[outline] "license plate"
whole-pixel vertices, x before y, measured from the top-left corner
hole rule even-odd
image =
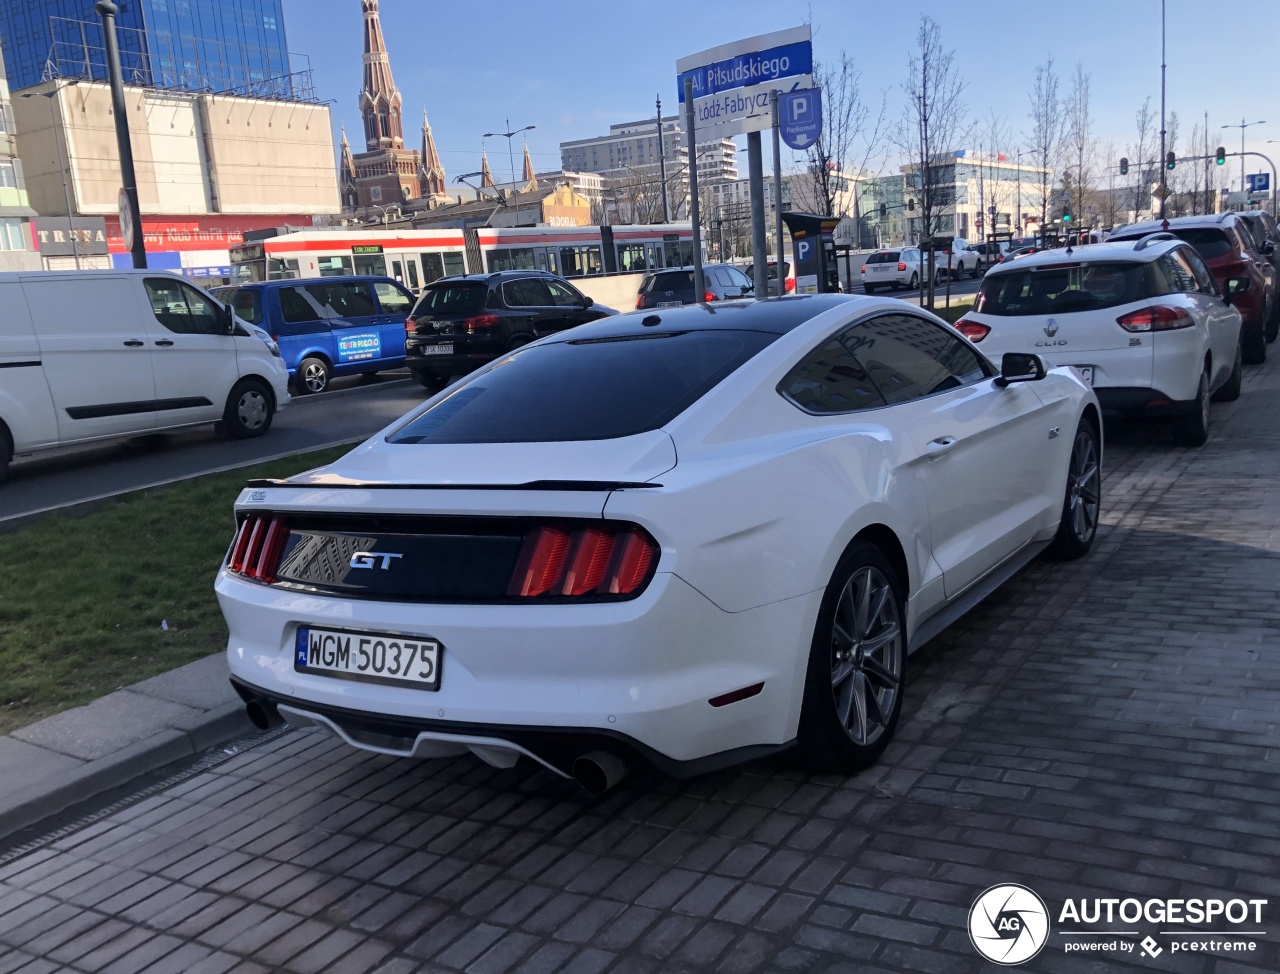
[[[678,301],[659,301],[656,306],[658,308],[665,308],[682,307],[682,302]]]
[[[454,353],[454,346],[451,344],[436,344],[434,345],[421,345],[422,355],[449,355]]]
[[[437,640],[423,637],[305,627],[300,627],[295,638],[295,671],[366,682],[405,686],[434,691],[439,689],[441,646]]]
[[[1082,366],[1078,365],[1073,367],[1081,373],[1082,378],[1091,386],[1094,384],[1094,366]]]

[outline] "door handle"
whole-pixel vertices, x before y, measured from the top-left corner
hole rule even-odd
[[[134,339],[123,341],[124,346],[131,347],[141,347],[145,344],[143,341]]]
[[[957,442],[956,438],[952,436],[943,436],[930,441],[927,445],[926,449],[930,458],[937,458],[947,453]]]
[[[167,339],[162,339],[154,342],[155,346],[167,347],[175,345],[174,341]]]

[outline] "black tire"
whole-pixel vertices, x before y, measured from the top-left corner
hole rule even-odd
[[[913,272],[910,282],[909,288],[912,290],[918,290],[919,286],[919,276],[917,273]]]
[[[1244,364],[1256,365],[1265,363],[1267,356],[1265,329],[1261,327],[1253,328],[1247,322],[1243,329],[1241,338],[1243,359]]]
[[[1237,400],[1241,394],[1242,374],[1242,363],[1243,359],[1240,345],[1238,342],[1232,370],[1226,382],[1212,394],[1212,400],[1216,402],[1229,402]]]
[[[799,759],[815,770],[850,774],[875,762],[889,744],[898,724],[905,685],[906,643],[904,586],[890,562],[876,546],[857,540],[842,555],[821,604],[810,652],[799,731]]]
[[[270,390],[263,382],[255,379],[244,379],[237,383],[229,394],[222,421],[222,426],[227,435],[235,439],[247,439],[264,435],[270,428],[275,410],[275,402]]]
[[[1275,305],[1265,327],[1265,339],[1267,343],[1274,343],[1280,336],[1280,300]]]
[[[318,356],[307,356],[298,365],[295,383],[296,391],[301,395],[320,393],[328,389],[332,376],[332,370],[328,362]]]
[[[864,284],[864,293],[869,294],[873,294],[875,291],[875,286],[870,284]]]
[[[4,431],[0,429],[0,483],[6,479],[10,462],[12,458],[12,449],[10,446],[8,438]]]
[[[1209,433],[1209,374],[1207,368],[1201,375],[1194,407],[1191,411],[1184,415],[1176,417],[1173,422],[1173,432],[1176,443],[1181,446],[1198,447],[1207,442]]]
[[[1073,560],[1083,557],[1091,548],[1095,539],[1101,504],[1101,455],[1099,430],[1087,419],[1083,419],[1077,428],[1070,457],[1063,507],[1058,529],[1054,539],[1045,551],[1045,557],[1055,560]]]
[[[419,370],[411,370],[412,377],[425,389],[433,393],[440,391],[446,385],[446,377],[437,374]]]

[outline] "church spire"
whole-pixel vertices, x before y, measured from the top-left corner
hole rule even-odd
[[[393,80],[378,11],[378,0],[360,0],[364,17],[364,85],[360,100],[360,106],[364,121],[367,148],[372,151],[381,148],[404,148],[401,114],[402,97]]]
[[[537,181],[527,143],[525,143],[524,147],[522,179],[525,181],[525,190],[537,190]]]
[[[481,172],[482,176],[482,187],[494,187],[494,182],[485,150],[482,147],[482,168]]]
[[[423,195],[428,197],[446,195],[445,171],[438,154],[424,107],[422,127],[421,172]]]
[[[345,133],[345,126],[341,126],[341,132],[339,174],[339,189],[344,205],[354,208],[358,197],[356,186],[356,170],[350,146]]]

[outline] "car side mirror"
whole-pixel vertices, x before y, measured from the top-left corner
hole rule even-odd
[[[592,307],[594,304],[594,299],[589,296],[584,296],[583,301],[583,308],[586,309]]]
[[[1224,291],[1224,304],[1231,305],[1234,299],[1238,295],[1248,290],[1251,286],[1251,280],[1247,277],[1232,277],[1227,279]]]
[[[1274,242],[1270,240],[1265,240],[1261,246],[1260,251],[1263,256],[1270,257],[1275,251],[1275,246]]]
[[[1043,380],[1048,373],[1043,362],[1036,354],[1014,352],[1004,353],[1001,362],[1001,375],[994,380],[998,386],[1005,387],[1012,383]]]

